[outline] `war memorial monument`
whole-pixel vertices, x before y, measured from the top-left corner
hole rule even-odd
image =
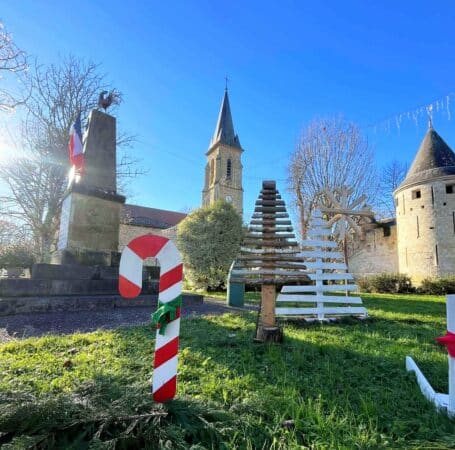
[[[125,197],[117,192],[116,153],[116,118],[104,112],[95,109],[90,112],[84,144],[84,171],[80,178],[70,179],[62,204],[56,251],[51,255],[51,264],[41,263],[33,265],[30,278],[0,279],[0,315],[23,313],[90,309],[106,309],[131,306],[154,306],[156,302],[159,274],[156,270],[152,276],[145,268],[143,274],[142,296],[126,301],[118,296],[119,250],[119,232],[122,208],[125,202]],[[185,303],[202,303],[202,296],[184,295]]]

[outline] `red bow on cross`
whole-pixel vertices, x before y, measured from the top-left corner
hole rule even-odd
[[[455,333],[453,333],[449,331],[447,331],[446,335],[441,337],[438,337],[437,340],[440,343],[446,346],[448,352],[450,356],[455,358]]]

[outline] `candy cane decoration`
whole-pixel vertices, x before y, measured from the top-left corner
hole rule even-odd
[[[157,325],[152,388],[153,398],[156,402],[165,402],[172,399],[176,392],[176,384],[180,319],[181,299],[183,268],[180,255],[173,242],[164,237],[150,234],[138,237],[131,241],[122,252],[119,271],[119,291],[123,298],[134,298],[140,294],[142,286],[142,277],[143,261],[148,257],[156,257],[159,263],[161,271],[159,285],[158,309],[152,316],[152,321]]]
[[[410,356],[406,356],[406,370],[415,372],[418,383],[424,396],[436,405],[437,409],[445,410],[450,417],[455,417],[455,295],[447,295],[447,301],[446,305],[447,313],[447,332],[445,336],[437,338],[437,341],[446,346],[448,352],[449,374],[449,385],[448,394],[437,393],[430,384],[415,362]]]

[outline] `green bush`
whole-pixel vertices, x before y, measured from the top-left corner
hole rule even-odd
[[[208,290],[217,290],[224,287],[229,269],[232,262],[239,253],[240,245],[243,235],[242,219],[230,203],[219,201],[212,205],[200,208],[189,214],[179,225],[177,231],[177,246],[182,254],[186,279],[193,287]]]
[[[30,246],[24,243],[17,243],[4,246],[0,249],[0,268],[11,268],[15,267],[24,268],[28,268],[32,266],[35,261],[35,258]]]
[[[410,277],[404,274],[394,273],[384,273],[378,275],[367,277],[357,280],[357,284],[360,291],[365,292],[388,293],[410,293],[415,291],[411,281]]]
[[[368,293],[372,292],[371,277],[365,277],[361,278],[357,278],[356,280],[356,283],[358,287],[360,292],[363,292]]]
[[[424,279],[418,289],[418,292],[424,294],[438,295],[455,294],[455,275],[449,275],[443,277],[435,278],[431,279],[431,278]]]

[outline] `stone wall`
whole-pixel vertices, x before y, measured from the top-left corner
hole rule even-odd
[[[364,241],[357,240],[354,245],[350,247],[348,253],[349,271],[356,277],[361,277],[375,275],[382,273],[394,273],[398,272],[397,235],[397,227],[394,225],[384,225],[367,232]]]

